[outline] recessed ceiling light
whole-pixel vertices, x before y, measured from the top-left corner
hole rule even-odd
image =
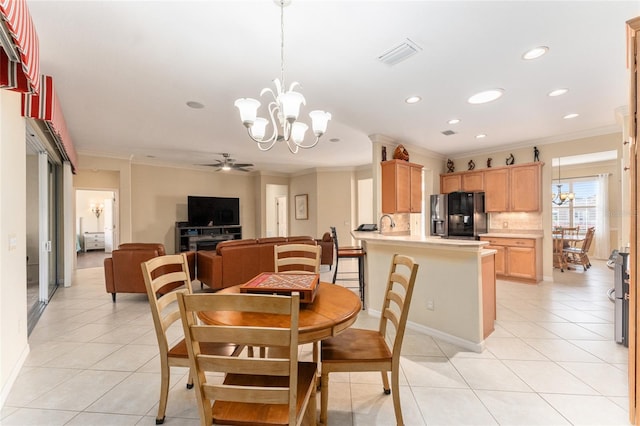
[[[460,123],[461,120],[459,119],[452,119],[448,121],[448,124],[456,124]]]
[[[188,101],[187,103],[186,101],[186,105],[194,109],[202,109],[204,108],[204,104],[201,103],[196,101]]]
[[[413,104],[421,101],[422,99],[421,97],[417,96],[411,96],[406,99],[405,102],[409,104]]]
[[[556,89],[548,93],[548,96],[553,97],[560,96],[565,94],[570,90],[566,88],[559,88],[561,89]]]
[[[468,99],[468,103],[475,104],[482,104],[490,102],[495,100],[501,97],[504,93],[504,89],[493,89],[480,92],[472,96]]]
[[[562,118],[566,119],[570,119],[578,117],[580,115],[577,113],[571,113],[566,115]]]
[[[479,134],[475,136],[476,138],[477,139],[481,139],[486,137],[488,135],[484,134]]]
[[[546,46],[540,46],[529,50],[522,55],[522,59],[526,60],[530,60],[538,58],[542,56],[548,52],[549,48]]]
[[[340,142],[340,139],[338,138],[332,138],[328,140],[331,142]]]

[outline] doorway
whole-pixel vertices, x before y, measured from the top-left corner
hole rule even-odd
[[[76,232],[76,268],[81,269],[97,267],[102,267],[104,260],[118,244],[116,229],[117,229],[116,198],[117,192],[110,190],[77,189],[75,194]]]
[[[288,236],[288,185],[267,184],[265,194],[266,203],[265,222],[266,227],[263,236],[269,237],[282,236]]]
[[[27,321],[28,334],[33,329],[49,301],[55,292],[59,284],[63,283],[64,272],[62,206],[62,170],[61,165],[55,163],[39,140],[32,136],[27,136],[26,167],[27,172],[26,189],[26,227],[27,255],[26,259],[27,279],[27,297],[28,317]]]

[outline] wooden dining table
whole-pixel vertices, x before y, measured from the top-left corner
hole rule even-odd
[[[312,343],[337,335],[352,325],[356,320],[361,308],[360,297],[350,290],[335,284],[320,282],[316,295],[313,302],[300,305],[299,320],[299,344]],[[229,311],[200,312],[199,317],[204,323],[209,324],[236,326],[260,325],[277,327],[287,325],[288,317],[283,315],[253,313]],[[218,293],[240,293],[240,285],[221,289]]]

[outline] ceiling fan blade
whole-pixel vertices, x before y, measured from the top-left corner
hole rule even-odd
[[[248,163],[235,163],[234,162],[233,167],[240,167],[238,168],[247,167],[252,167],[255,165]]]
[[[251,170],[244,168],[240,167],[236,167],[233,169],[245,172],[250,172]]]

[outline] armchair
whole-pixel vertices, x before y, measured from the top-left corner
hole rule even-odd
[[[146,289],[141,267],[142,263],[159,256],[163,256],[166,254],[164,245],[159,243],[126,243],[120,245],[117,250],[113,250],[111,258],[105,258],[104,262],[105,282],[106,292],[111,293],[113,302],[116,302],[116,293],[139,293],[146,294]],[[192,280],[195,275],[195,252],[186,252],[189,265],[190,276]],[[160,290],[159,293],[163,294],[183,284],[178,282],[169,284]]]

